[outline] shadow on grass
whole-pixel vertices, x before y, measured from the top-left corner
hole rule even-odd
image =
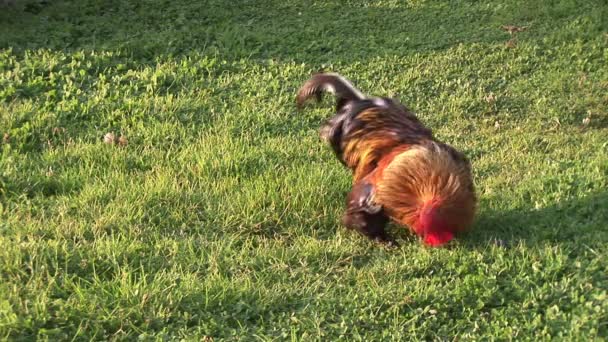
[[[499,28],[505,24],[523,24],[559,15],[560,8],[550,12],[542,6],[529,6],[523,10],[520,4],[460,2],[428,2],[396,6],[385,3],[372,4],[358,0],[345,5],[341,2],[259,1],[217,1],[187,2],[172,1],[161,6],[153,6],[142,2],[85,0],[77,2],[52,2],[34,9],[3,9],[0,16],[0,48],[71,50],[106,50],[127,52],[133,59],[154,61],[160,55],[174,56],[188,54],[193,51],[206,51],[228,59],[237,59],[250,57],[287,59],[299,62],[349,62],[365,60],[380,55],[406,55],[423,51],[444,49],[463,43],[505,42],[510,36]],[[561,15],[566,17],[579,16],[579,12],[566,8]]]
[[[600,192],[581,198],[567,200],[550,206],[538,209],[524,208],[503,212],[499,211],[491,211],[481,212],[473,230],[460,238],[465,247],[486,247],[493,244],[506,247],[521,243],[528,245],[548,243],[554,243],[568,245],[585,245],[589,246],[604,245],[608,242],[608,234],[606,234],[606,224],[608,220],[608,192]]]

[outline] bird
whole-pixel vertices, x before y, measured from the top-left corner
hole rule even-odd
[[[346,197],[346,206],[340,222],[348,229],[356,231],[371,240],[390,246],[400,246],[386,231],[386,226],[391,222],[404,226],[421,239],[426,246],[442,247],[455,238],[456,234],[468,230],[474,221],[477,208],[477,197],[472,175],[471,163],[465,154],[448,144],[437,139],[431,130],[422,123],[413,111],[394,98],[365,95],[343,76],[333,72],[319,72],[313,74],[299,89],[296,96],[296,107],[301,111],[308,100],[314,97],[320,102],[325,92],[333,94],[336,99],[335,114],[322,124],[319,131],[321,139],[330,146],[337,159],[352,172],[352,185]]]

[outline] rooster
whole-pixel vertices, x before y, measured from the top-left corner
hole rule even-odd
[[[477,200],[471,172],[471,165],[465,155],[451,146],[436,139],[431,130],[424,126],[412,111],[394,99],[383,97],[368,97],[355,88],[349,80],[336,73],[319,73],[314,75],[302,85],[297,94],[296,103],[299,109],[313,96],[320,101],[324,92],[334,93],[336,100],[336,114],[324,123],[320,131],[321,138],[332,148],[338,160],[352,171],[353,177],[352,187],[347,197],[345,212],[342,217],[342,223],[346,228],[357,231],[368,238],[384,244],[397,246],[396,241],[386,233],[385,227],[391,221],[407,227],[422,239],[424,244],[435,247],[444,245],[453,239],[457,233],[468,229],[474,219]]]

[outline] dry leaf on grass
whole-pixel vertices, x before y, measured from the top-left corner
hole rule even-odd
[[[523,27],[512,25],[502,25],[501,28],[506,31],[510,34],[512,35],[512,34],[524,31],[528,28],[527,27]]]
[[[589,116],[585,117],[582,121],[582,123],[584,126],[588,126],[589,125],[591,121],[591,117]]]
[[[492,104],[496,102],[496,96],[492,93],[491,93],[484,98],[484,99],[487,103]]]
[[[120,146],[126,146],[128,143],[128,139],[125,137],[127,136],[121,135],[118,140],[119,147]]]
[[[107,144],[114,144],[115,142],[115,135],[111,132],[107,133],[106,133],[103,138],[103,142]]]

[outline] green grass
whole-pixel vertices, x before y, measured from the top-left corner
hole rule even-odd
[[[14,8],[0,7],[0,135],[8,132],[8,141],[0,144],[0,340],[129,340],[202,339],[206,336],[219,340],[600,340],[608,338],[608,5],[603,1],[353,1],[131,1],[58,1],[19,3]],[[351,177],[318,138],[317,130],[323,120],[333,114],[330,102],[297,113],[294,104],[296,90],[312,72],[322,69],[343,73],[366,93],[396,97],[415,110],[436,135],[465,152],[472,160],[481,207],[474,229],[443,249],[428,249],[403,229],[391,227],[403,247],[386,251],[338,225]],[[514,47],[504,45],[511,37],[499,27],[510,24],[527,26]],[[127,147],[104,145],[102,138],[108,131],[128,137]]]

